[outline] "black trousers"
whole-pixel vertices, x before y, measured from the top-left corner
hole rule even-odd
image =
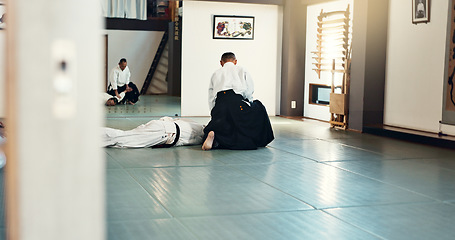
[[[211,112],[211,120],[204,129],[204,140],[210,131],[215,131],[215,137],[214,148],[218,148],[242,150],[255,149],[259,147],[264,147],[274,139],[273,132],[268,115],[264,106],[259,100],[255,100],[251,105],[244,101],[242,96],[237,94],[232,90],[217,92],[216,104]]]
[[[123,103],[127,101],[131,101],[131,102],[135,103],[138,101],[140,93],[139,92],[137,87],[134,83],[130,82],[128,85],[132,90],[131,92],[127,92],[126,91],[125,96],[120,103]],[[126,87],[126,84],[122,86],[117,88],[117,90],[119,94],[124,91],[125,91]],[[115,90],[111,90],[107,91],[107,93],[113,96],[115,96]]]

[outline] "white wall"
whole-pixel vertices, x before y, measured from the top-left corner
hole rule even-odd
[[[108,74],[111,69],[117,66],[120,59],[123,58],[127,58],[128,66],[131,72],[131,81],[135,83],[140,90],[143,84],[159,45],[164,32],[152,31],[137,31],[115,30],[108,30],[104,33],[108,35]]]
[[[328,121],[330,120],[330,112],[328,106],[309,104],[309,84],[318,84],[331,85],[332,77],[332,73],[327,71],[321,72],[321,78],[319,79],[317,72],[313,70],[315,66],[313,63],[317,62],[311,57],[315,57],[317,55],[310,53],[317,50],[317,29],[318,17],[322,9],[324,12],[337,11],[345,11],[349,3],[351,15],[353,17],[353,0],[341,0],[339,1],[326,3],[313,5],[309,5],[307,8],[307,25],[306,48],[305,75],[304,100],[304,116],[321,120]],[[343,73],[335,73],[336,84],[341,84]],[[352,18],[350,23],[352,28]]]
[[[202,1],[185,1],[183,5],[182,72],[182,96],[181,111],[183,116],[209,116],[208,97],[208,87],[212,73],[221,67],[219,63],[221,55],[225,52],[231,51],[235,53],[238,59],[238,64],[247,68],[253,77],[255,88],[254,98],[260,100],[265,106],[269,115],[275,115],[278,99],[277,86],[280,82],[281,68],[281,48],[282,8],[276,5],[268,5],[212,2]],[[226,40],[212,39],[213,15],[242,15],[255,17],[255,27],[254,40]]]
[[[5,83],[5,79],[6,75],[5,70],[5,61],[6,55],[5,50],[6,50],[5,46],[6,42],[6,37],[5,30],[0,30],[0,118],[4,118],[5,116],[6,99],[5,93],[6,95],[5,88],[6,88]]]
[[[140,90],[150,67],[164,32],[150,31],[136,31],[114,30],[108,30],[104,33],[108,35],[108,73],[113,67],[117,66],[119,60],[124,57],[128,60],[128,64],[132,74],[131,79],[138,87]],[[5,53],[4,46],[6,39],[5,32],[4,30],[0,32],[0,118],[5,117],[5,106],[6,108],[5,89]],[[104,86],[105,79],[103,77],[102,81]]]
[[[389,0],[388,46],[387,53],[387,66],[385,100],[384,124],[426,131],[438,132],[442,111],[444,72],[448,16],[448,0],[431,1],[431,8],[430,23],[413,25],[411,19],[411,5],[409,1],[395,1]]]

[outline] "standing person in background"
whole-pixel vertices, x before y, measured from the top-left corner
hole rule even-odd
[[[131,74],[129,68],[128,69],[126,58],[121,58],[117,66],[111,70],[109,77],[109,84],[107,93],[111,95],[120,99],[121,97],[119,93],[127,91],[124,98],[120,103],[126,102],[133,105],[138,101],[139,96],[139,92],[136,85],[134,83],[130,82],[130,78]]]

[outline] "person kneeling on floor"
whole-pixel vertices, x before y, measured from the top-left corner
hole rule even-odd
[[[134,105],[139,99],[139,92],[136,85],[134,83],[130,82],[130,78],[131,74],[129,68],[128,69],[126,58],[121,58],[117,66],[111,70],[109,77],[109,84],[107,93],[115,97],[120,98],[120,93],[126,90],[128,90],[124,97],[120,103],[126,103]]]
[[[256,149],[259,147],[264,147],[271,142],[274,138],[273,132],[268,115],[264,106],[259,100],[253,100],[254,85],[250,74],[242,67],[237,65],[237,60],[235,54],[231,52],[227,52],[222,55],[220,62],[222,67],[213,74],[211,80],[209,88],[209,106],[211,110],[211,120],[204,130],[204,143],[201,149],[206,150],[219,148],[243,150]]]

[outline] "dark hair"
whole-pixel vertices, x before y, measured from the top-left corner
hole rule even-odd
[[[230,52],[227,52],[223,54],[221,58],[221,61],[226,62],[236,60],[236,57],[234,53]]]
[[[105,105],[107,106],[107,102],[110,100],[113,100],[115,104],[118,104],[118,99],[115,97],[111,97],[113,98],[110,98],[107,100]]]
[[[123,59],[120,59],[119,64],[124,63],[128,62],[127,61],[125,58],[121,58]]]

